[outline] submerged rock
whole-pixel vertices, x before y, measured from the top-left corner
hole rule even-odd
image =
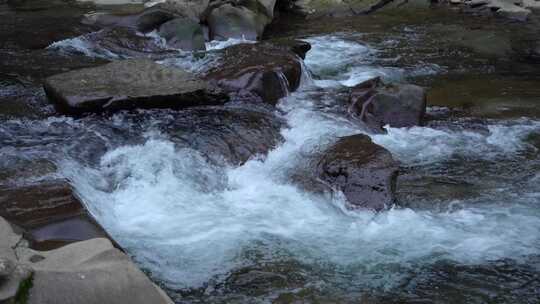
[[[301,53],[306,49],[301,47],[283,46],[266,43],[258,43],[256,44],[241,44],[230,47],[223,50],[219,64],[207,72],[204,78],[214,82],[223,89],[238,98],[248,100],[260,100],[271,105],[275,105],[279,99],[298,88],[302,74],[302,66],[301,59],[295,51]]]
[[[205,105],[222,105],[229,99],[218,88],[188,72],[178,69],[170,68],[157,64],[149,60],[139,59],[113,62],[99,67],[77,70],[53,76],[46,79],[44,86],[45,91],[50,100],[54,102],[60,111],[72,114],[79,114],[89,112],[115,111],[125,109],[148,108],[164,108],[181,109],[189,107]]]
[[[317,166],[317,177],[335,189],[342,191],[349,203],[354,207],[381,210],[391,206],[395,200],[395,188],[398,171],[398,164],[392,157],[391,153],[384,148],[372,142],[367,135],[360,134],[341,138],[324,153]]]
[[[26,230],[31,247],[42,249],[48,249],[55,248],[68,243],[99,237],[108,237],[107,233],[100,227],[86,210],[74,193],[71,187],[66,181],[56,180],[25,186],[0,187],[0,215]]]
[[[166,126],[165,131],[177,145],[194,149],[200,152],[215,163],[222,164],[223,160],[234,165],[238,165],[257,155],[263,155],[283,141],[280,132],[284,122],[276,116],[273,112],[268,110],[248,109],[241,107],[229,107],[219,108],[204,108],[188,110],[175,118],[173,122]]]
[[[423,88],[415,85],[403,84],[384,84],[381,79],[377,77],[359,84],[352,88],[350,95],[350,107],[349,111],[367,124],[368,126],[377,130],[381,130],[383,126],[388,125],[392,127],[408,127],[422,125],[426,107],[426,94]]]

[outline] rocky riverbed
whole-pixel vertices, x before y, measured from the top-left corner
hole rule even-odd
[[[187,1],[74,1],[0,0],[0,216],[0,302],[22,303],[538,303],[540,286],[540,153],[540,18],[535,1],[454,1],[440,3],[417,1]]]

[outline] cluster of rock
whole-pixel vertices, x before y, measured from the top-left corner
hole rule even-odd
[[[317,161],[315,171],[315,179],[323,182],[333,189],[342,192],[352,208],[364,208],[381,211],[395,204],[395,191],[399,165],[388,150],[372,142],[368,135],[358,134],[339,139],[323,153],[322,157]],[[404,84],[386,84],[378,77],[377,77],[361,83],[351,89],[349,97],[349,113],[375,132],[384,132],[383,127],[387,126],[396,127],[411,127],[423,124],[426,106],[426,94],[424,89],[416,85]]]
[[[485,11],[506,18],[519,21],[526,21],[534,9],[535,10],[540,10],[540,1],[536,0],[461,0],[450,0],[450,3],[456,5],[464,5],[475,11]]]
[[[125,32],[158,30],[168,43],[185,50],[202,51],[206,39],[223,39],[231,37],[259,38],[265,25],[271,20],[276,1],[165,1],[135,15],[125,16],[100,15],[90,21],[107,27],[95,35],[102,35],[101,43],[124,48],[114,40],[122,40],[133,59],[114,61],[101,66],[76,70],[52,76],[44,80],[44,91],[61,113],[79,116],[91,113],[111,113],[122,110],[168,108],[184,113],[163,128],[177,145],[195,148],[212,161],[240,165],[255,155],[264,154],[279,144],[282,139],[280,132],[285,123],[278,116],[274,108],[280,98],[299,88],[302,76],[302,61],[311,46],[306,42],[290,40],[240,44],[221,50],[216,65],[198,74],[156,63],[147,56],[129,50],[130,40],[124,40]],[[0,240],[4,268],[0,268],[0,301],[18,301],[19,297],[25,297],[27,303],[170,303],[170,299],[135,267],[87,212],[64,180],[51,183],[0,190],[0,215],[24,231],[24,239],[12,230],[10,225],[0,218],[3,233]],[[318,156],[311,171],[312,179],[330,191],[343,193],[351,208],[363,208],[379,211],[394,205],[396,180],[399,166],[389,151],[371,141],[367,135],[358,134],[338,139]],[[425,93],[421,87],[404,84],[386,84],[378,77],[359,84],[350,90],[348,111],[351,116],[377,132],[384,132],[383,126],[408,127],[422,124],[426,106]]]
[[[276,0],[244,0],[240,1],[234,0],[203,0],[199,1],[189,0],[166,0],[153,5],[136,14],[127,16],[104,14],[88,15],[84,23],[107,27],[117,26],[131,28],[144,33],[155,31],[165,38],[168,44],[174,47],[188,51],[195,51],[205,50],[205,41],[212,40],[225,40],[229,38],[234,38],[250,40],[256,40],[260,39],[266,26],[273,20]]]
[[[265,154],[282,140],[279,131],[284,123],[271,111],[225,107],[230,102],[274,107],[278,100],[299,86],[302,73],[301,59],[309,49],[309,44],[302,42],[240,44],[223,50],[221,63],[200,76],[174,68],[165,67],[146,59],[138,59],[118,61],[94,68],[76,70],[47,78],[44,87],[49,98],[65,113],[81,115],[87,112],[99,113],[142,108],[168,108],[186,111],[186,121],[181,116],[165,130],[176,142],[196,148],[209,158],[216,161],[223,160],[235,165],[241,164],[254,155]],[[373,143],[366,135],[357,135],[347,138],[339,139],[334,146],[329,147],[312,171],[316,173],[315,179],[344,194],[352,206],[380,210],[392,205],[398,166],[388,151]],[[350,92],[348,112],[354,117],[376,132],[384,132],[383,126],[400,127],[409,127],[422,124],[426,106],[426,94],[421,87],[405,84],[386,84],[379,78],[373,78],[352,88]]]

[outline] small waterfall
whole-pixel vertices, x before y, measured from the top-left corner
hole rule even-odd
[[[290,94],[290,84],[287,78],[283,72],[281,71],[277,72],[277,73],[282,91],[285,93],[285,96],[289,96]]]

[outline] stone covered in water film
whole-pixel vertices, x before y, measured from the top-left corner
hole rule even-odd
[[[209,70],[204,78],[216,83],[226,91],[241,99],[250,101],[257,100],[273,105],[277,104],[278,100],[299,87],[302,74],[302,59],[311,47],[307,42],[292,40],[294,41],[277,41],[277,43],[238,44],[225,49],[220,53],[221,59],[217,66]]]
[[[318,177],[335,189],[342,191],[349,203],[355,207],[381,210],[392,205],[395,199],[395,188],[398,171],[398,164],[392,157],[391,153],[383,147],[373,143],[367,135],[360,134],[341,138],[327,150],[319,162],[317,168]]]
[[[352,88],[350,96],[350,111],[357,116],[370,127],[378,130],[387,125],[394,127],[408,127],[422,125],[424,116],[426,109],[426,94],[423,88],[415,85],[405,84],[384,84],[379,76],[361,83]]]

